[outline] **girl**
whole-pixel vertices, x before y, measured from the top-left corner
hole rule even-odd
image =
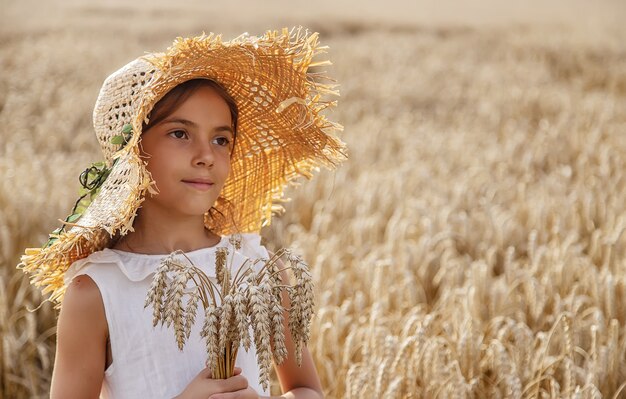
[[[296,29],[267,33],[261,37],[241,36],[227,43],[213,35],[178,40],[164,53],[154,53],[138,58],[111,75],[103,85],[94,110],[94,125],[106,162],[94,165],[81,174],[82,194],[61,228],[57,229],[43,248],[27,249],[20,266],[31,275],[33,283],[44,288],[61,309],[58,321],[56,357],[51,389],[51,398],[234,398],[267,397],[268,393],[258,385],[259,373],[254,345],[248,352],[240,347],[235,376],[222,380],[211,379],[211,367],[204,367],[205,351],[196,326],[183,351],[178,350],[171,329],[152,327],[152,312],[143,305],[153,275],[161,259],[175,250],[182,250],[209,275],[214,275],[214,249],[228,244],[230,235],[236,233],[244,240],[239,251],[250,258],[269,257],[257,234],[262,226],[268,224],[287,183],[300,175],[308,177],[320,165],[332,167],[345,158],[345,146],[330,133],[341,127],[325,119],[319,112],[333,103],[320,101],[320,95],[334,92],[321,73],[310,73],[307,68],[325,63],[312,63],[312,57],[324,49],[318,45],[317,35]],[[287,360],[274,367],[286,398],[323,398],[322,388],[309,352],[304,347],[301,368],[295,363],[294,344],[286,330]],[[282,305],[289,307],[288,297],[284,296]]]

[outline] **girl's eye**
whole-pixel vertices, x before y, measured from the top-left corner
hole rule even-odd
[[[215,137],[214,141],[217,145],[222,146],[228,146],[230,142],[230,140],[226,137],[221,136],[216,138]]]
[[[188,137],[186,132],[182,130],[177,130],[169,133],[169,135],[179,139],[187,138]]]

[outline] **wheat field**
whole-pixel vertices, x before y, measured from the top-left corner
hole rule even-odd
[[[56,313],[15,266],[24,247],[40,245],[67,213],[78,191],[77,174],[100,157],[91,125],[91,110],[104,77],[142,52],[164,49],[175,36],[217,31],[229,38],[242,32],[261,33],[265,28],[302,24],[320,32],[334,64],[329,70],[341,84],[340,104],[328,117],[344,124],[350,159],[334,173],[321,171],[315,179],[289,191],[292,201],[263,233],[268,247],[294,246],[312,266],[317,306],[310,346],[328,398],[626,398],[626,64],[626,30],[618,23],[626,8],[617,1],[528,3],[523,6],[483,0],[478,10],[451,2],[395,1],[378,4],[322,1],[298,6],[282,0],[273,8],[238,1],[221,7],[195,0],[175,7],[166,2],[2,2],[0,27],[0,340],[0,398],[46,398],[54,359]]]

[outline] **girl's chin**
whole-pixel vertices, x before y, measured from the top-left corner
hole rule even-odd
[[[203,218],[206,213],[207,215],[207,212],[210,212],[210,208],[199,208],[195,210],[187,210],[186,214],[190,216],[193,216]]]
[[[202,218],[206,213],[211,211],[216,201],[206,201],[207,197],[203,200],[199,200],[196,198],[191,200],[183,197],[176,199],[167,198],[167,202],[157,196],[153,198],[146,198],[142,207],[144,211],[141,213],[152,214],[152,209],[156,210],[159,209],[155,214],[167,213],[178,214],[183,217],[197,217]]]

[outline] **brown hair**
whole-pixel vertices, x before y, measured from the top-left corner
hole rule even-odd
[[[213,80],[200,78],[187,81],[175,87],[156,103],[148,115],[149,122],[142,125],[142,133],[161,122],[169,115],[174,112],[196,91],[202,87],[208,87],[213,89],[220,97],[224,99],[230,110],[232,122],[233,134],[233,148],[236,143],[238,119],[238,108],[235,101],[222,85]]]

